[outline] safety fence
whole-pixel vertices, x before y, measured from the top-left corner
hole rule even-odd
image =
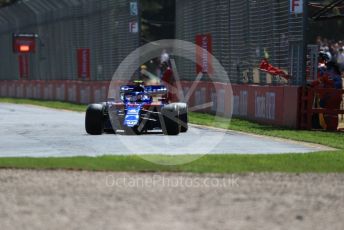
[[[101,80],[110,80],[118,65],[128,54],[139,46],[140,28],[139,0],[44,0],[25,0],[11,6],[0,9],[0,75],[0,79],[7,80],[17,80],[24,78],[35,80]],[[264,58],[269,58],[270,63],[293,75],[291,84],[300,85],[303,80],[303,14],[296,9],[291,10],[292,3],[299,7],[302,1],[296,0],[246,0],[242,1],[232,0],[216,0],[212,1],[200,0],[176,0],[176,38],[197,43],[202,42],[202,35],[208,35],[207,47],[221,63],[228,73],[232,83],[285,84],[286,80],[261,72],[258,68],[260,61]],[[18,62],[19,55],[12,52],[12,33],[33,33],[38,35],[36,48],[36,52],[29,54]],[[196,64],[179,57],[178,67],[184,80],[194,80],[197,75]],[[212,81],[229,82],[219,76],[214,76]]]
[[[43,0],[25,0],[4,8],[0,8],[0,80],[18,80],[23,78],[33,80],[78,80],[76,79],[109,80],[121,62],[128,54],[139,46],[139,17],[137,1],[133,0]],[[12,37],[13,33],[18,34],[37,34],[35,51],[24,55],[14,53],[12,49]]]
[[[303,41],[304,29],[302,9],[302,1],[288,0],[246,0],[242,1],[232,0],[216,0],[212,1],[200,0],[177,0],[176,31],[177,39],[185,40],[193,42],[197,41],[197,36],[204,35],[210,36],[212,45],[208,45],[208,47],[225,68],[228,73],[232,83],[285,84],[286,80],[260,72],[258,68],[260,61],[264,58],[268,58],[272,65],[280,68],[294,76],[291,81],[294,85],[301,85],[303,81],[304,62],[303,60],[304,46]],[[187,79],[194,79],[196,70],[193,63],[187,61],[182,59],[179,64]],[[214,76],[216,80],[223,81],[227,81],[227,79],[218,79]],[[201,43],[200,46],[204,47]]]

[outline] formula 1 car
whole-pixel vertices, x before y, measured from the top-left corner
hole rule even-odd
[[[161,130],[166,135],[177,135],[181,132],[187,132],[188,128],[188,108],[186,103],[168,103],[167,95],[168,95],[166,87],[162,85],[156,86],[145,86],[140,83],[134,82],[137,84],[121,86],[120,89],[120,102],[109,101],[99,104],[92,104],[87,107],[85,122],[86,133],[93,135],[100,135],[104,133],[115,133],[119,130],[124,130],[124,133],[128,135],[138,135],[153,130]]]

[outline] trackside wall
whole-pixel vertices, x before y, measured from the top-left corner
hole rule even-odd
[[[295,86],[269,86],[247,85],[220,83],[211,83],[204,82],[194,91],[189,100],[189,107],[192,108],[212,102],[211,106],[205,109],[197,111],[212,113],[217,112],[218,115],[228,116],[232,113],[234,117],[238,117],[267,124],[297,128],[298,105],[296,103],[300,88]],[[26,98],[52,100],[65,101],[76,103],[86,104],[104,101],[107,99],[110,81],[91,81],[87,82],[81,81],[39,81],[41,80],[29,81],[24,80],[18,81],[2,80],[0,83],[0,97]],[[192,87],[193,82],[183,81],[182,84],[183,91],[186,92]],[[118,89],[125,82],[117,81],[115,85]],[[231,101],[229,92],[232,91],[234,96]]]

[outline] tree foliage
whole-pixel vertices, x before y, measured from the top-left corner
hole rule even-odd
[[[0,0],[0,7],[3,7],[11,4],[17,1],[18,0]]]

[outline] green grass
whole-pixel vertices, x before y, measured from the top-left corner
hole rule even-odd
[[[267,136],[271,136],[293,140],[319,144],[339,149],[344,149],[344,132],[333,132],[317,131],[295,130],[286,128],[278,127],[267,125],[263,125],[253,122],[245,120],[239,119],[234,119],[230,120],[227,118],[218,118],[214,121],[214,116],[212,115],[197,113],[190,113],[190,121],[195,124],[210,126],[244,132]]]
[[[26,104],[40,106],[56,109],[70,110],[72,111],[81,112],[85,112],[86,108],[86,105],[70,103],[66,102],[52,101],[38,100],[26,99],[6,98],[0,98],[0,103],[4,103],[21,104]]]
[[[253,122],[237,119],[232,119],[228,128],[229,119],[225,118],[220,118],[215,121],[213,115],[194,113],[190,113],[190,121],[195,124],[205,125],[268,136],[272,136],[305,142],[321,144],[338,149],[337,151],[302,154],[251,155],[210,155],[204,156],[197,160],[187,164],[175,166],[170,166],[158,165],[145,160],[138,156],[106,156],[93,158],[89,157],[51,158],[0,158],[0,168],[43,169],[64,169],[83,170],[100,171],[153,172],[182,172],[205,173],[234,173],[257,172],[277,172],[300,173],[310,172],[321,173],[329,173],[331,172],[344,173],[344,134],[316,131],[302,131],[257,124]],[[0,102],[14,103],[19,104],[29,104],[58,109],[62,109],[76,111],[85,111],[86,105],[78,105],[70,103],[47,101],[19,99],[0,98]],[[172,159],[180,161],[190,156],[148,156],[153,161],[167,162]]]
[[[105,156],[93,158],[91,157],[51,158],[0,158],[0,168],[33,169],[60,169],[77,170],[100,171],[127,172],[180,172],[203,173],[232,173],[261,172],[276,172],[299,173],[311,172],[316,173],[344,173],[344,151],[336,152],[324,152],[308,154],[260,155],[207,155],[191,163],[174,166],[167,166],[155,164],[145,160],[137,156]],[[168,158],[174,158],[171,156],[150,156],[151,160],[163,160],[168,161]],[[183,158],[188,156],[178,156],[179,160]]]

